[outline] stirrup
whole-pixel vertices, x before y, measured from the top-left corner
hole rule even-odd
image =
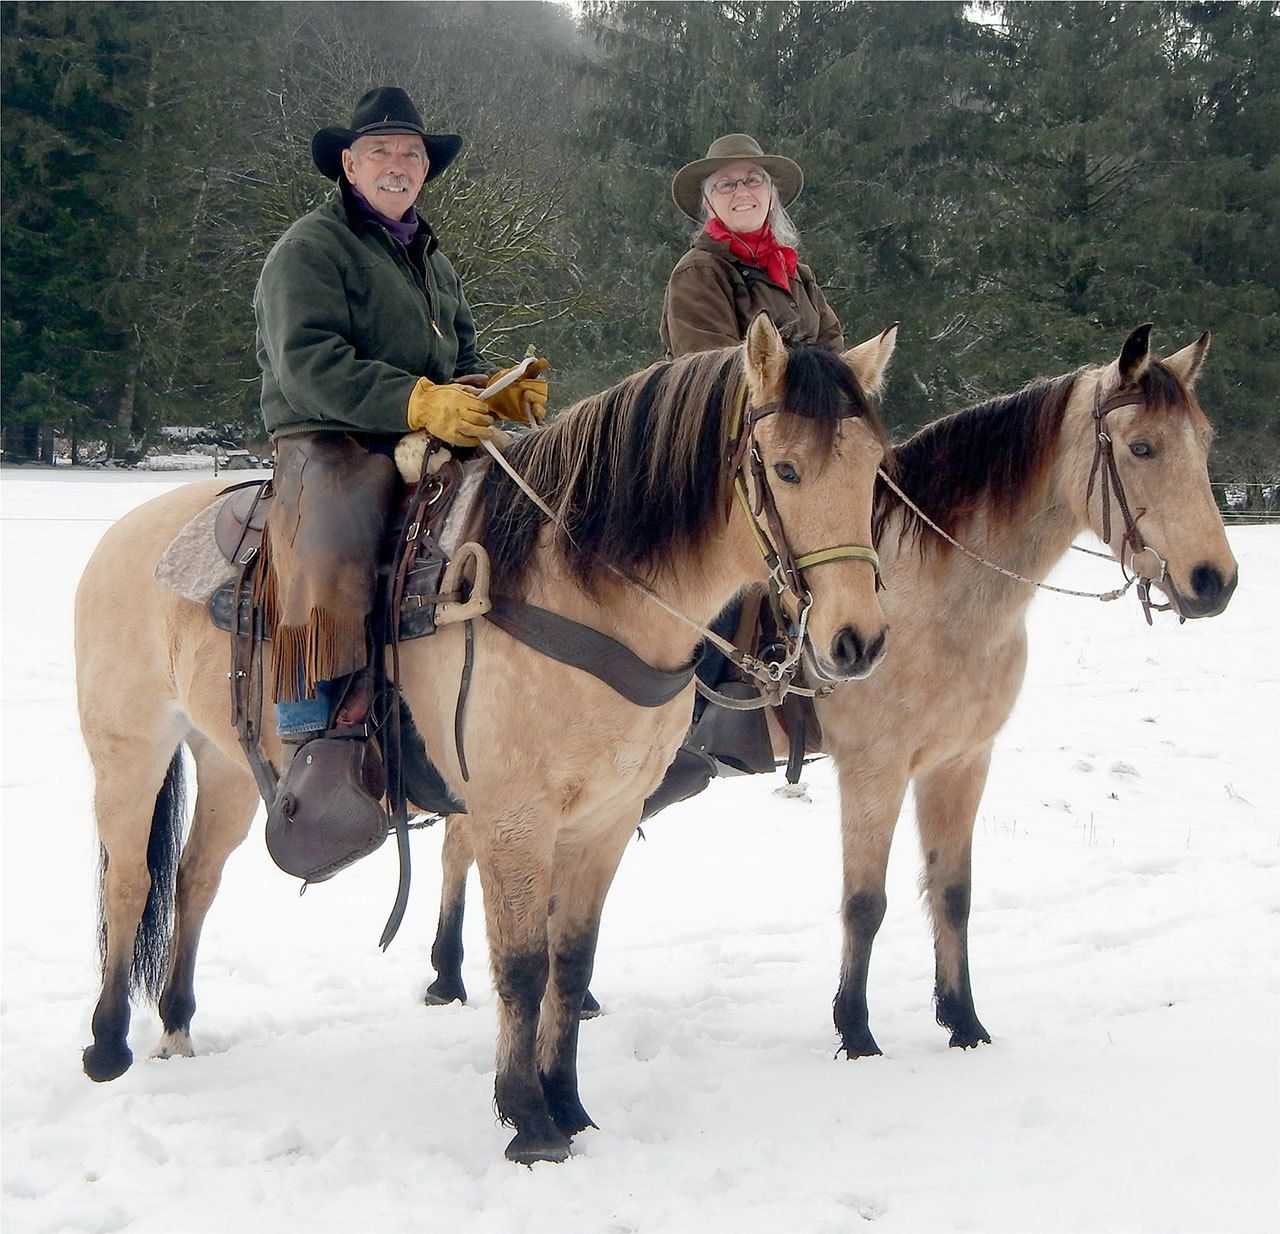
[[[267,816],[266,841],[270,856],[283,871],[308,883],[324,881],[380,846],[388,835],[388,818],[382,802],[386,790],[384,765],[375,744],[354,731],[328,730],[300,743],[280,782]]]

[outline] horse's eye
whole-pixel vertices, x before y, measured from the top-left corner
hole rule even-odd
[[[1143,440],[1139,440],[1130,444],[1129,448],[1132,456],[1142,459],[1149,459],[1155,457],[1156,453],[1156,449],[1150,442]]]
[[[791,484],[795,484],[799,483],[801,478],[800,474],[794,465],[789,462],[784,461],[775,464],[774,469],[779,478],[786,483]]]

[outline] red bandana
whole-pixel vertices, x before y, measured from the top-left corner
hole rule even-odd
[[[740,260],[764,271],[769,279],[785,290],[790,291],[790,282],[796,271],[798,256],[796,249],[781,244],[776,240],[767,221],[758,230],[750,232],[733,232],[715,216],[707,220],[706,233],[715,241],[728,243],[732,254]]]

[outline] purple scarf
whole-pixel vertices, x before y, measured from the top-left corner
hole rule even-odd
[[[352,185],[348,182],[347,187],[361,213],[382,227],[398,241],[407,247],[417,233],[420,221],[413,205],[409,207],[404,216],[399,220],[393,219],[381,213]]]

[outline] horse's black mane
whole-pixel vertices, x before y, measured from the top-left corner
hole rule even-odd
[[[558,534],[558,546],[570,570],[583,586],[591,589],[605,563],[640,574],[655,574],[702,536],[727,507],[729,479],[726,466],[733,405],[744,378],[743,348],[737,347],[661,362],[570,408],[552,424],[513,443],[505,452],[511,463],[559,514],[569,532]],[[883,427],[847,365],[835,354],[817,347],[789,344],[782,405],[796,417],[797,431],[816,435],[818,445],[831,445],[841,416],[865,416],[883,437]],[[482,493],[485,541],[502,592],[521,594],[530,559],[546,519],[500,467],[490,467]]]
[[[984,505],[998,516],[1011,517],[1045,480],[1056,449],[1063,415],[1080,376],[1085,368],[1054,378],[1037,379],[1015,393],[994,398],[933,421],[893,449],[900,486],[921,509],[953,536]],[[1174,406],[1186,403],[1187,393],[1174,374],[1153,359],[1137,383],[1142,397],[1150,406]],[[902,503],[882,484],[878,490],[873,532],[878,542],[891,512]],[[907,510],[901,530],[918,538],[919,546],[931,545],[945,552],[946,543],[933,536],[922,537],[923,524]]]

